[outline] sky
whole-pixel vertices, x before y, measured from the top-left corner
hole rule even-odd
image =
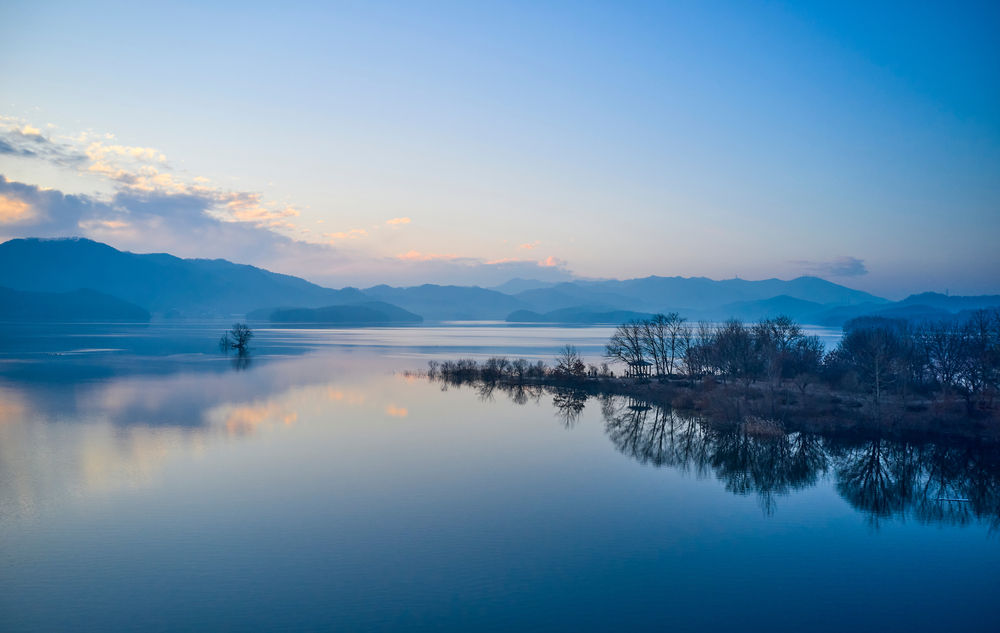
[[[84,235],[126,250],[234,260],[296,275],[333,287],[433,283],[496,285],[514,277],[551,280],[679,275],[755,279],[815,275],[894,299],[927,290],[960,294],[1000,293],[1000,3],[690,2],[508,2],[186,3],[6,2],[0,6],[0,239]]]

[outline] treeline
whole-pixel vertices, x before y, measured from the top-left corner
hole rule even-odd
[[[532,362],[522,358],[512,359],[505,357],[491,357],[481,363],[474,359],[460,359],[453,361],[429,361],[428,375],[432,378],[440,378],[452,383],[479,382],[491,383],[504,382],[519,384],[546,381],[575,383],[590,378],[609,378],[614,375],[608,364],[586,364],[582,356],[573,345],[565,345],[556,357],[554,366],[550,366],[540,360]]]
[[[1000,310],[974,312],[967,321],[913,324],[907,321],[868,316],[848,322],[838,346],[828,352],[818,337],[807,335],[801,326],[786,316],[749,323],[734,319],[721,324],[702,322],[693,325],[675,313],[629,322],[618,326],[603,351],[606,360],[624,367],[624,377],[639,377],[639,381],[613,381],[625,386],[646,380],[681,384],[698,391],[699,384],[731,383],[749,398],[764,388],[777,400],[788,402],[789,387],[794,385],[803,397],[811,385],[823,385],[832,392],[869,394],[877,407],[890,395],[908,407],[910,398],[949,401],[964,398],[967,413],[993,408],[1000,385]],[[481,363],[471,359],[430,363],[430,376],[455,383],[470,382],[524,384],[534,383],[596,386],[616,377],[607,362],[589,365],[573,346],[564,346],[551,367],[542,362],[494,357]]]
[[[804,392],[811,383],[823,382],[835,389],[869,392],[877,404],[888,394],[934,396],[962,395],[969,407],[992,408],[1000,385],[1000,310],[980,310],[963,323],[948,321],[915,325],[909,321],[866,316],[847,323],[838,346],[827,353],[818,337],[806,335],[801,326],[785,316],[748,324],[734,319],[717,326],[703,322],[692,325],[675,313],[619,325],[606,347],[606,356],[632,367],[651,366],[654,376],[660,379],[675,376],[689,379],[713,375],[724,381],[738,381],[746,387],[761,381],[775,388],[790,380]]]

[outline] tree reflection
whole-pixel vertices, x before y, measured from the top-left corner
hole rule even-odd
[[[713,433],[714,445],[712,465],[718,478],[725,483],[726,489],[740,495],[757,494],[763,511],[769,516],[776,510],[776,497],[787,495],[796,490],[813,486],[827,467],[828,460],[818,437],[799,433],[761,436],[752,435],[741,425],[734,431]]]
[[[606,433],[617,449],[640,463],[691,471],[700,477],[711,474],[719,479],[730,493],[756,496],[766,516],[775,513],[778,498],[816,485],[822,476],[832,470],[836,491],[877,528],[885,519],[912,517],[921,522],[963,524],[985,520],[994,531],[1000,530],[1000,451],[993,446],[917,444],[878,437],[859,441],[828,440],[817,434],[760,431],[759,425],[735,424],[721,425],[625,397],[606,397],[600,402]]]
[[[234,370],[239,371],[244,371],[250,368],[252,361],[249,351],[243,350],[239,350],[232,358],[231,362]]]
[[[755,495],[766,516],[775,513],[779,498],[816,485],[822,477],[831,472],[836,492],[877,529],[884,521],[910,517],[923,523],[968,524],[984,521],[993,533],[1000,532],[1000,447],[990,444],[957,441],[950,443],[914,442],[875,436],[862,439],[832,438],[806,432],[786,432],[778,422],[764,420],[714,421],[624,396],[598,396],[606,434],[618,451],[640,463],[692,472],[698,477],[715,476],[732,494]],[[449,378],[438,378],[443,385],[470,385],[481,399],[492,400],[498,390],[519,405],[539,401],[544,394],[551,394],[557,417],[567,429],[576,425],[591,394],[576,388]]]
[[[874,438],[859,443],[832,447],[836,467],[838,492],[855,508],[864,513],[876,529],[884,519],[912,517],[923,523],[939,523],[962,525],[983,521],[988,523],[992,531],[1000,530],[1000,452],[997,447],[975,444],[961,445],[917,444]]]
[[[557,416],[566,428],[572,428],[577,422],[585,406],[588,395],[584,392],[578,390],[567,388],[556,388],[552,401],[557,411]]]

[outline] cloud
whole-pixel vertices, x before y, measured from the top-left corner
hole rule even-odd
[[[411,250],[394,257],[376,257],[344,248],[356,240],[347,239],[336,247],[296,240],[252,223],[227,221],[210,213],[216,202],[212,195],[181,194],[123,190],[108,198],[85,195],[69,195],[59,191],[11,181],[0,175],[0,198],[22,218],[24,207],[31,208],[30,216],[15,224],[0,224],[0,239],[34,236],[57,237],[85,236],[132,252],[167,252],[181,257],[204,258],[225,258],[238,263],[249,263],[275,271],[303,276],[311,281],[334,287],[349,285],[363,287],[384,283],[403,285],[430,283],[493,286],[517,277],[559,281],[572,278],[572,273],[554,257],[543,261],[507,259],[489,261],[456,255]]]
[[[827,261],[796,260],[791,262],[809,274],[820,276],[845,277],[855,277],[867,275],[869,271],[866,267],[863,259],[849,256],[840,256]]]
[[[368,236],[368,232],[364,229],[351,229],[345,232],[331,232],[322,234],[328,243],[332,244],[339,241],[357,239]]]
[[[85,164],[88,159],[85,153],[67,142],[55,141],[44,136],[40,129],[13,117],[0,116],[0,155],[5,155],[41,159],[59,166],[68,167],[79,167]]]
[[[79,226],[84,229],[90,231],[98,231],[102,230],[113,231],[117,231],[130,228],[131,225],[127,222],[119,220],[102,220],[94,219],[92,220],[83,220],[79,222]]]
[[[0,224],[13,224],[20,223],[32,220],[35,216],[35,210],[28,202],[12,196],[0,194]]]
[[[215,214],[219,219],[236,222],[243,222],[295,234],[299,230],[292,220],[300,214],[293,206],[276,204],[266,201],[262,193],[250,191],[233,191],[210,186],[208,179],[200,176],[188,177],[176,173],[170,165],[164,153],[153,147],[124,145],[112,142],[109,135],[96,135],[86,132],[74,137],[69,136],[47,137],[39,129],[20,119],[0,116],[0,154],[38,159],[60,166],[108,179],[122,195],[152,194],[184,196],[197,198],[205,202],[205,212]]]
[[[536,241],[519,245],[517,249],[527,250],[531,250],[536,248],[541,242],[537,240]]]
[[[559,282],[573,277],[563,261],[552,257],[540,261],[509,259],[492,260],[413,249],[390,258],[358,249],[370,232],[360,228],[322,233],[295,225],[300,212],[291,205],[271,203],[262,193],[213,186],[207,178],[176,171],[157,148],[117,143],[112,135],[85,132],[76,136],[54,135],[22,120],[0,115],[0,153],[21,160],[40,160],[76,173],[99,178],[111,185],[111,194],[72,194],[9,180],[0,173],[0,240],[16,237],[87,237],[133,252],[165,252],[189,258],[223,258],[300,276],[328,286],[405,285],[431,283],[493,286],[518,276]],[[374,227],[398,228],[411,223],[410,217],[400,216]]]
[[[517,277],[555,282],[571,280],[575,275],[561,262],[553,262],[557,265],[544,266],[542,262],[507,258],[487,261],[477,258],[419,252],[414,250],[383,261],[368,263],[361,277],[372,279],[374,283],[389,283],[395,285],[414,285],[428,283],[466,285],[489,287],[499,285]]]
[[[0,174],[0,197],[4,202],[4,216],[15,212],[20,219],[16,224],[0,223],[0,239],[31,236],[60,237],[84,236],[111,244],[117,248],[139,252],[167,252],[183,257],[219,257],[242,263],[251,263],[281,271],[295,270],[300,274],[313,270],[321,273],[335,270],[347,261],[343,254],[327,246],[297,241],[252,223],[227,221],[210,213],[215,204],[213,196],[123,190],[109,198],[84,195],[67,195],[62,192],[8,180]],[[32,209],[25,219],[23,208]]]
[[[456,260],[461,258],[458,255],[450,254],[442,254],[422,253],[415,250],[410,250],[410,251],[396,255],[396,259],[407,261],[422,261],[445,260]]]

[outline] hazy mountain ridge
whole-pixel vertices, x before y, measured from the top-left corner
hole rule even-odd
[[[384,285],[367,288],[362,291],[368,297],[393,304],[420,315],[429,320],[503,320],[511,311],[533,307],[510,295],[474,286],[460,286],[425,284],[420,286],[404,287],[395,287]]]
[[[653,314],[623,310],[603,311],[585,306],[581,306],[551,311],[543,314],[528,310],[521,310],[513,312],[506,318],[506,322],[517,323],[555,323],[578,324],[619,324],[634,320],[639,320],[651,318]]]
[[[275,310],[326,309],[329,313],[315,312],[309,319],[345,319],[352,310],[329,310],[333,306],[357,306],[381,301],[380,307],[368,306],[382,315],[354,309],[361,320],[386,318],[442,320],[500,320],[581,323],[602,321],[611,315],[626,316],[675,311],[692,320],[719,320],[734,317],[750,320],[786,314],[804,323],[837,326],[853,318],[872,314],[924,320],[942,318],[964,311],[1000,306],[1000,294],[961,298],[926,292],[895,302],[815,277],[801,277],[790,280],[771,279],[756,281],[654,276],[623,280],[579,280],[556,283],[517,278],[503,285],[510,293],[480,287],[426,284],[408,287],[379,285],[360,290],[349,286],[335,291],[293,276],[218,259],[182,259],[165,253],[141,254],[120,251],[101,243],[79,238],[55,239],[26,238],[0,243],[0,286],[23,292],[70,293],[86,288],[160,316],[222,316],[245,315],[267,320]],[[10,309],[10,298],[0,309]]]
[[[29,238],[11,240],[0,245],[0,285],[23,291],[64,292],[87,288],[133,303],[159,315],[177,314],[187,316],[244,314],[257,308],[284,305],[314,307],[367,299],[353,287],[337,290],[322,287],[297,277],[275,273],[252,266],[236,264],[225,260],[183,259],[167,254],[137,254],[120,251],[108,245],[81,238],[50,240]]]

